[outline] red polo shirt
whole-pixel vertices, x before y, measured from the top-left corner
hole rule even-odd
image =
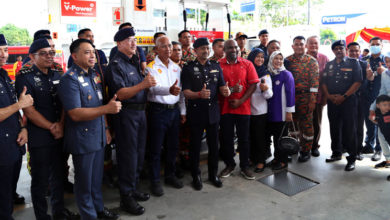
[[[228,97],[224,97],[220,96],[221,115],[226,114],[230,114],[251,115],[250,101],[250,97],[241,105],[235,109],[230,108],[228,101],[230,99],[240,99],[245,93],[251,84],[255,84],[259,82],[259,79],[253,64],[249,61],[238,56],[236,63],[228,63],[227,59],[225,58],[219,60],[222,69],[225,82],[228,82],[229,87],[233,87],[234,85],[238,84],[242,86],[242,91],[239,93],[233,93]]]

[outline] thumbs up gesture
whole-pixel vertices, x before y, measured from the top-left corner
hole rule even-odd
[[[157,85],[157,83],[155,79],[151,74],[147,74],[142,82],[143,86],[145,89],[148,88],[153,87]]]
[[[179,86],[177,86],[178,82],[178,79],[176,79],[175,83],[170,87],[169,91],[172,95],[176,96],[179,95],[181,90]]]
[[[222,86],[220,90],[221,94],[225,97],[226,97],[230,96],[231,92],[228,86],[228,82],[226,82],[225,86]]]
[[[386,71],[386,69],[383,65],[382,67],[382,62],[379,62],[379,67],[377,69],[377,73],[380,74],[381,74]]]
[[[241,80],[240,80],[234,85],[233,89],[233,92],[236,93],[240,93],[242,91],[243,87],[240,83],[241,83]]]
[[[366,71],[366,78],[371,81],[373,80],[375,76],[374,75],[369,63],[368,61]]]
[[[210,97],[210,90],[208,89],[206,89],[206,85],[205,83],[201,91],[199,92],[200,98],[205,99],[209,99]]]
[[[116,93],[111,100],[105,105],[107,110],[107,113],[110,114],[114,114],[118,113],[121,109],[122,106],[120,101],[116,101],[117,97]]]
[[[19,97],[18,102],[19,108],[21,109],[32,106],[34,102],[32,96],[28,94],[27,96],[26,93],[27,89],[25,85],[23,89],[23,90]]]

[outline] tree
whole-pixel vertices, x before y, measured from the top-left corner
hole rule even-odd
[[[320,38],[321,44],[325,44],[323,43],[327,40],[331,40],[329,41],[334,42],[337,38],[337,37],[334,31],[330,29],[321,29],[320,32]]]
[[[18,45],[29,45],[32,43],[32,39],[29,34],[28,30],[24,28],[20,28],[16,26],[13,24],[8,24],[0,28],[0,33],[4,34],[5,38],[6,37],[8,44],[8,45],[13,46]]]

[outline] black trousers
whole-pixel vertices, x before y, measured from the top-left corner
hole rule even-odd
[[[286,135],[288,134],[288,130],[287,128],[283,130],[283,128],[286,122],[268,122],[268,128],[269,134],[273,137],[274,149],[274,156],[275,160],[279,162],[286,163],[288,162],[288,155],[283,152],[279,147],[279,139],[281,135],[285,136]],[[283,135],[282,132],[282,130],[283,131]]]
[[[250,115],[225,114],[221,116],[221,120],[220,124],[222,135],[223,141],[223,145],[221,145],[221,149],[223,156],[224,163],[228,166],[235,166],[236,164],[234,160],[235,153],[234,150],[234,128],[236,128],[236,132],[238,140],[238,145],[240,161],[240,169],[246,169],[249,165],[249,135],[250,119]]]
[[[217,175],[218,169],[218,160],[219,162],[218,153],[218,122],[213,124],[190,124],[190,143],[189,156],[190,160],[191,172],[192,176],[195,177],[201,173],[199,167],[199,162],[201,143],[204,130],[206,130],[206,137],[208,148],[208,167],[209,177],[213,177]]]
[[[53,214],[61,213],[64,208],[63,172],[63,153],[61,143],[38,148],[29,148],[31,167],[31,194],[34,211],[37,220],[44,219],[51,219],[47,212],[48,207],[46,199],[46,195],[49,184],[50,186],[51,196],[50,200]]]
[[[250,118],[250,160],[255,164],[262,163],[264,164],[267,158],[270,151],[270,146],[266,144],[267,118],[267,114],[263,114],[261,115],[251,115]]]
[[[0,177],[2,177],[1,181],[0,182],[0,219],[5,220],[12,220],[13,204],[13,178],[15,170],[14,171],[15,165],[6,165],[4,166],[0,166]]]
[[[354,162],[356,159],[357,147],[356,140],[357,142],[356,134],[357,104],[357,98],[354,94],[345,100],[342,104],[338,105],[333,104],[332,102],[328,101],[328,115],[330,127],[331,141],[331,146],[333,155],[342,155],[342,145],[344,142],[344,147],[347,151],[349,155],[347,158],[349,162]]]

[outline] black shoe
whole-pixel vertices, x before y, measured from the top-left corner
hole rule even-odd
[[[288,162],[292,162],[292,156],[290,155],[288,155],[287,160],[288,158]]]
[[[72,182],[67,181],[65,182],[64,183],[64,190],[66,193],[73,194],[74,184],[70,183]]]
[[[150,194],[142,192],[135,190],[137,191],[134,191],[132,195],[135,200],[138,201],[145,201],[149,200],[150,196]]]
[[[387,181],[390,181],[390,175],[388,176],[387,177]]]
[[[359,152],[356,156],[356,160],[362,161],[364,158],[362,154],[360,153]]]
[[[177,189],[183,188],[183,182],[177,178],[177,177],[173,175],[173,176],[166,178],[165,179],[165,184],[166,184],[173,187]]]
[[[15,192],[13,196],[13,201],[15,205],[18,205],[25,204],[25,198],[19,194]]]
[[[272,165],[272,170],[273,170],[275,171],[284,169],[288,167],[288,163],[285,163],[284,166],[281,162],[277,162]]]
[[[362,154],[370,154],[374,153],[374,151],[372,147],[366,145],[366,147],[365,145],[362,149]]]
[[[119,218],[119,215],[118,214],[111,211],[105,207],[104,206],[103,211],[97,213],[97,215],[98,219],[115,220]]]
[[[185,173],[183,169],[182,169],[177,165],[176,167],[175,176],[180,179],[184,177]]]
[[[193,178],[192,185],[193,186],[195,190],[200,191],[203,187],[202,181],[200,175],[197,175],[197,176]]]
[[[145,208],[138,204],[136,200],[131,196],[126,196],[121,199],[120,206],[121,209],[126,212],[135,215],[141,215],[145,212]]]
[[[333,155],[332,153],[331,157],[326,159],[326,161],[327,163],[332,162],[338,161],[341,160],[342,156],[341,158],[341,155]]]
[[[378,161],[382,158],[381,157],[382,152],[380,151],[375,151],[372,157],[371,158],[372,161]]]
[[[215,176],[213,177],[209,177],[209,180],[215,187],[220,188],[223,186],[222,182],[219,177]]]
[[[318,148],[312,148],[311,150],[311,154],[313,157],[317,157],[320,156],[320,152],[319,152]]]
[[[390,162],[384,161],[381,162],[375,165],[375,167],[376,169],[381,168],[389,168],[390,166]]]
[[[265,169],[265,165],[262,163],[260,163],[257,165],[261,164],[263,164],[263,167],[261,168],[259,168],[256,166],[254,170],[255,173],[260,173],[264,171]]]
[[[64,209],[61,213],[57,213],[53,214],[53,220],[76,220],[80,219],[80,215],[76,213],[74,213],[67,209]]]
[[[163,189],[160,182],[155,182],[157,183],[152,183],[151,187],[151,191],[153,195],[159,197],[163,195],[164,193]]]
[[[355,162],[348,162],[345,168],[345,171],[353,171],[355,168]]]
[[[308,161],[310,158],[310,152],[303,152],[301,151],[299,156],[298,158],[298,162],[299,162],[303,163]]]

